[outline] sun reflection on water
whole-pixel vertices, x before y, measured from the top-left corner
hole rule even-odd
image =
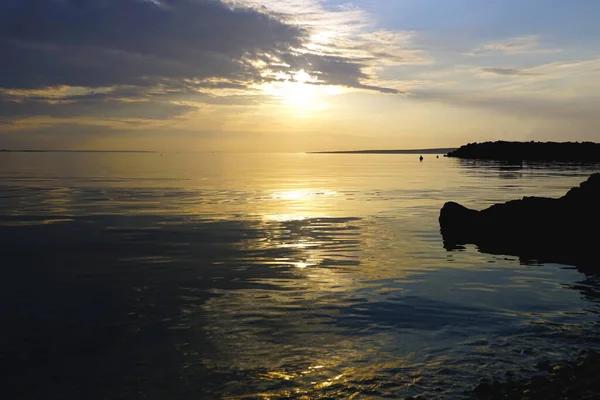
[[[321,190],[302,189],[298,190],[291,190],[277,191],[271,194],[272,199],[295,201],[308,201],[317,197],[324,196],[334,196],[338,194],[336,191],[328,190]]]
[[[295,189],[293,190],[285,190],[273,191],[269,196],[270,202],[263,207],[265,211],[261,213],[264,220],[269,221],[281,222],[290,221],[298,221],[310,218],[326,218],[331,216],[330,213],[334,208],[334,202],[340,200],[340,194],[332,190],[302,189]]]

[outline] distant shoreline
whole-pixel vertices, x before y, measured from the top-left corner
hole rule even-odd
[[[26,153],[157,153],[157,151],[133,150],[18,150],[4,149],[0,149],[0,152]]]
[[[310,152],[307,154],[433,154],[437,155],[442,154],[446,154],[457,149],[456,147],[452,148],[445,148],[423,149],[417,149],[395,150],[362,150],[340,151],[328,151]]]

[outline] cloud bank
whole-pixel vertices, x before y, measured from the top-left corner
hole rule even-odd
[[[306,0],[258,3],[250,1],[183,0],[8,0],[0,3],[0,52],[4,61],[0,64],[0,118],[6,120],[34,116],[64,117],[77,116],[154,119],[176,118],[198,108],[200,104],[253,104],[251,98],[260,99],[251,89],[265,83],[292,80],[296,71],[303,71],[313,78],[306,84],[331,85],[389,93],[400,93],[396,88],[386,86],[376,78],[373,68],[383,62],[396,63],[421,61],[415,51],[399,52],[396,48],[400,39],[394,34],[356,37],[358,28],[364,27],[369,18],[362,11],[345,6],[333,11],[325,10],[318,2]],[[33,92],[66,87],[77,88],[79,95],[48,99]]]

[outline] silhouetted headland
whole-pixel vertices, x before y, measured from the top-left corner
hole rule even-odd
[[[526,197],[522,199],[494,205],[482,211],[472,210],[454,202],[447,202],[441,210],[439,221],[444,241],[444,246],[449,250],[465,244],[476,244],[482,252],[515,255],[526,261],[553,262],[574,265],[587,272],[600,272],[597,250],[598,228],[600,224],[600,173],[595,173],[578,187],[573,188],[564,196],[558,199],[537,197]]]
[[[446,154],[457,149],[455,148],[433,148],[431,149],[412,149],[380,150],[363,150],[341,151],[332,151],[310,152],[310,154]]]
[[[448,153],[447,156],[460,158],[511,161],[558,161],[581,162],[600,162],[600,144],[591,142],[514,142],[499,141],[495,142],[470,143]]]

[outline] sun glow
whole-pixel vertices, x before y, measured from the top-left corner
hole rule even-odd
[[[261,89],[267,94],[279,100],[281,104],[285,105],[299,114],[303,114],[313,111],[319,111],[328,108],[325,97],[341,93],[340,87],[321,85],[318,78],[307,73],[303,69],[290,75],[284,74],[277,74],[278,81],[267,84],[261,86]]]

